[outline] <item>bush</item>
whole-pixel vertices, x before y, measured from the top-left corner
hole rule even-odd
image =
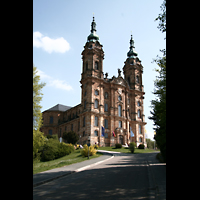
[[[83,147],[83,150],[82,148],[81,153],[83,157],[87,157],[88,155],[88,147],[86,143]],[[95,155],[97,151],[95,150],[94,146],[90,146],[89,149],[89,156]]]
[[[61,144],[57,139],[50,138],[40,150],[41,154],[41,161],[48,161],[56,159],[64,156],[69,154],[74,151],[74,148],[72,144],[66,144],[62,142]]]
[[[116,145],[115,143],[115,148],[122,148],[122,144],[117,143]]]
[[[138,147],[138,149],[144,149],[144,144],[140,144]]]
[[[134,142],[131,142],[129,145],[129,150],[132,152],[130,153],[134,153],[134,152],[136,145]]]
[[[63,133],[63,137],[62,137],[65,141],[66,139],[68,143],[76,144],[79,139],[79,138],[78,134],[73,131],[69,131],[71,132],[65,132]]]

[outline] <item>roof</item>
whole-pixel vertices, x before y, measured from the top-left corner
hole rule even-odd
[[[49,109],[45,110],[46,111],[62,111],[63,112],[73,107],[62,105],[63,104],[58,104],[54,106]]]

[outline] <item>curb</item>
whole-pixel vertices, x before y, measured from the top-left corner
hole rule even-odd
[[[50,182],[54,180],[68,175],[82,171],[88,168],[99,164],[108,160],[112,159],[114,156],[115,155],[110,154],[112,155],[111,157],[101,161],[99,161],[95,163],[85,166],[70,172],[68,172],[64,174],[54,177],[50,179],[45,180],[37,183],[33,184],[33,188],[48,182]],[[108,155],[108,153],[105,153],[105,155]],[[100,152],[103,153],[104,155],[104,152]]]

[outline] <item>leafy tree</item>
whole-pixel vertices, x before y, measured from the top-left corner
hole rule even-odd
[[[163,0],[163,2],[161,6],[160,7],[162,11],[162,13],[158,15],[158,16],[155,20],[155,21],[159,20],[159,24],[157,28],[161,31],[164,32],[166,32],[166,0]]]
[[[40,128],[42,125],[42,116],[40,102],[42,98],[41,95],[42,95],[41,90],[44,87],[45,83],[39,83],[40,79],[40,76],[35,73],[37,73],[37,69],[33,64],[33,158],[34,162],[38,160],[40,158],[40,154],[38,152],[39,148],[44,144],[45,140],[45,138],[42,132],[40,132]]]
[[[156,134],[154,137],[164,159],[166,162],[166,55],[164,50],[162,59],[161,57],[154,60],[160,68],[155,71],[159,73],[159,77],[158,75],[157,78],[154,83],[155,88],[153,94],[154,94],[159,98],[155,98],[157,99],[151,101],[151,106],[153,109],[154,110],[149,112],[153,115],[148,119],[155,121],[154,122],[154,127],[155,125],[154,131],[155,129]]]
[[[79,139],[78,133],[77,135],[74,131],[69,131],[71,132],[65,132],[63,133],[63,137],[61,137],[65,140],[67,140],[67,142],[72,144],[76,144]]]
[[[156,99],[151,101],[151,106],[154,110],[149,112],[153,115],[148,119],[155,121],[154,122],[155,129],[156,135],[155,134],[154,138],[156,141],[157,145],[160,149],[160,150],[165,162],[166,162],[166,50],[164,49],[160,51],[163,53],[163,57],[158,57],[157,55],[157,59],[154,59],[154,63],[155,61],[159,67],[160,68],[155,70],[160,74],[155,78],[157,78],[154,82],[155,89],[154,90],[153,95],[154,93],[157,97]],[[160,7],[162,11],[155,20],[155,21],[159,20],[159,24],[158,29],[163,32],[166,32],[166,0],[162,0],[164,1]]]

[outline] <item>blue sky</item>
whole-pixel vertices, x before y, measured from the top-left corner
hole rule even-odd
[[[118,75],[117,69],[120,68],[123,72],[124,61],[126,60],[129,49],[130,36],[132,31],[136,51],[140,60],[142,61],[143,68],[143,82],[145,94],[144,105],[144,111],[146,124],[147,137],[153,139],[153,122],[147,118],[150,116],[150,101],[156,97],[152,94],[154,87],[154,82],[157,74],[154,70],[158,66],[151,61],[158,55],[163,56],[159,49],[166,48],[165,34],[158,30],[158,23],[155,19],[161,11],[160,6],[164,0],[100,0],[33,0],[33,63],[37,68],[42,82],[46,82],[46,86],[42,89],[43,97],[41,104],[43,111],[59,103],[68,106],[75,106],[81,102],[81,91],[80,84],[82,69],[82,63],[81,54],[83,47],[87,41],[87,37],[90,33],[92,18],[94,13],[99,40],[102,45],[105,54],[103,66],[104,73],[108,72],[108,78]]]

